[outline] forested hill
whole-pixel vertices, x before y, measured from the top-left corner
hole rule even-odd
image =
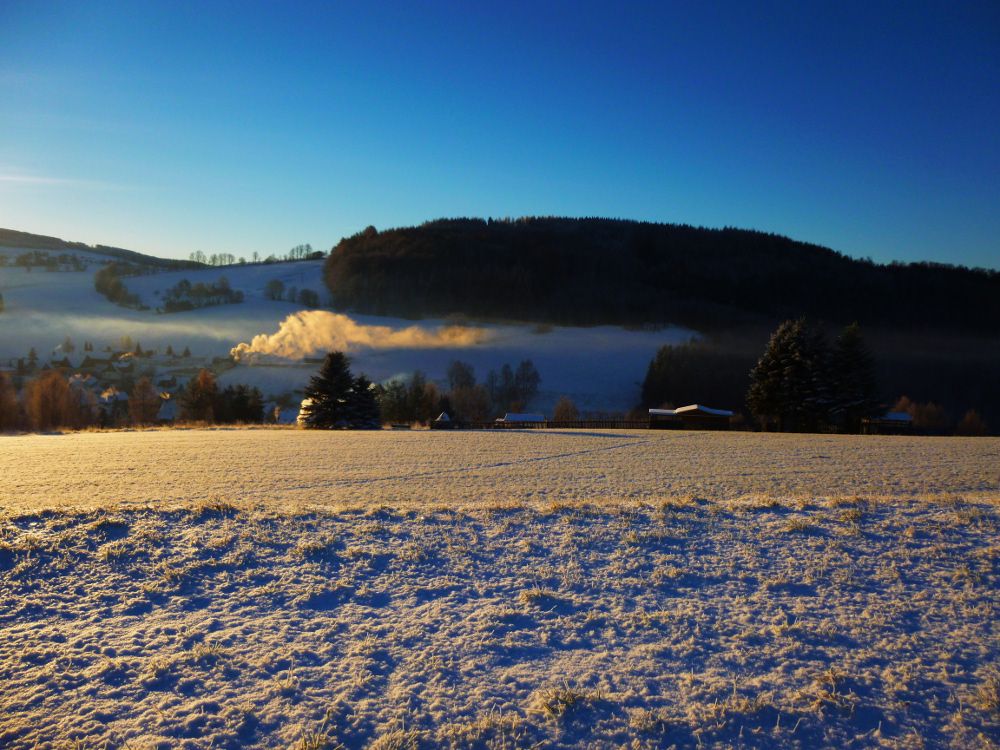
[[[761,232],[599,219],[529,218],[514,220],[449,219],[380,232],[371,227],[338,243],[327,261],[325,278],[338,307],[363,312],[417,317],[455,314],[569,324],[611,324],[678,323],[706,329],[742,322],[805,315],[833,322],[857,320],[865,324],[918,325],[994,332],[1000,324],[1000,272],[927,263],[881,265],[851,258],[827,248]]]
[[[170,269],[199,267],[204,264],[194,263],[190,261],[161,258],[134,251],[116,247],[100,245],[91,246],[81,242],[73,242],[50,236],[34,234],[10,229],[0,228],[0,247],[8,247],[29,250],[68,252],[76,251],[101,255],[149,267]]]

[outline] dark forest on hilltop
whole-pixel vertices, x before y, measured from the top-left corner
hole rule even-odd
[[[671,399],[676,405],[700,400],[742,409],[750,369],[762,352],[771,330],[783,319],[806,316],[826,326],[832,336],[839,326],[859,321],[876,358],[880,395],[888,407],[900,396],[942,404],[954,421],[968,408],[981,409],[995,426],[1000,420],[1000,272],[930,263],[880,264],[851,258],[830,249],[763,232],[601,219],[532,218],[515,220],[452,219],[378,232],[373,227],[339,242],[326,261],[325,279],[339,309],[416,318],[456,314],[478,318],[581,325],[614,324],[633,326],[679,323],[709,335],[696,347],[684,347],[684,369],[669,375]]]
[[[339,308],[371,313],[416,317],[458,314],[489,318],[580,325],[677,323],[703,330],[728,329],[737,323],[768,322],[804,315],[833,322],[888,326],[926,326],[967,331],[994,331],[1000,323],[1000,276],[999,272],[930,263],[882,264],[854,259],[830,249],[763,232],[603,219],[530,218],[514,220],[451,219],[377,232],[373,227],[343,240],[334,248],[326,264],[326,281]]]

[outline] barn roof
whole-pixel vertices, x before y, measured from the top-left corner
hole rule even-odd
[[[544,414],[528,413],[506,413],[502,419],[497,421],[510,422],[546,422]]]
[[[649,409],[648,411],[651,416],[676,416],[700,414],[713,416],[728,417],[733,416],[734,412],[729,410],[717,409],[697,404],[692,404],[674,409]]]

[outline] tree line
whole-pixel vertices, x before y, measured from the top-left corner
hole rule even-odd
[[[880,386],[877,359],[872,353],[857,322],[843,328],[831,342],[824,328],[804,318],[783,321],[771,335],[762,354],[756,357],[734,347],[723,346],[706,338],[660,348],[649,364],[642,386],[642,408],[700,403],[739,410],[744,405],[758,428],[766,430],[858,433],[863,420],[881,416],[890,410],[909,413],[916,431],[930,433],[986,434],[988,426],[981,412],[970,408],[956,421],[939,402],[915,402],[905,396],[888,398],[886,393],[903,386],[898,380]]]
[[[510,411],[522,411],[537,393],[541,378],[531,360],[523,360],[516,369],[505,363],[499,370],[491,370],[484,383],[477,383],[473,365],[455,360],[448,369],[448,389],[443,392],[418,369],[407,378],[396,378],[385,384],[374,384],[363,375],[356,376],[351,373],[348,358],[341,352],[331,352],[326,357],[319,373],[312,378],[305,394],[301,418],[305,426],[319,428],[371,428],[386,423],[400,424],[428,423],[444,412],[454,421],[483,422]]]
[[[26,381],[19,390],[7,372],[0,372],[0,432],[23,431],[46,431],[58,429],[82,429],[90,427],[119,427],[129,425],[151,425],[161,422],[160,415],[164,400],[149,377],[140,377],[127,391],[127,399],[116,399],[117,389],[110,389],[112,401],[102,404],[99,396],[89,389],[75,386],[70,379],[57,370],[47,370]],[[214,375],[210,370],[202,369],[177,396],[178,409],[177,420],[184,422],[200,422],[209,424],[262,423],[266,418],[263,395],[259,389],[241,384],[219,388]]]
[[[419,226],[380,231],[371,227],[335,245],[325,264],[325,280],[338,308],[367,313],[413,317],[441,316],[457,313],[491,319],[513,319],[575,325],[673,323],[687,325],[703,332],[726,329],[740,323],[763,322],[772,325],[794,314],[846,324],[857,319],[863,325],[905,326],[924,325],[993,333],[1000,324],[1000,272],[931,263],[881,264],[851,258],[830,249],[763,232],[601,219],[528,218],[515,221],[460,219],[433,221]]]
[[[531,360],[523,360],[515,368],[506,362],[497,370],[490,370],[482,383],[477,382],[475,370],[471,364],[456,359],[448,366],[447,374],[448,389],[443,391],[421,371],[415,371],[407,378],[398,378],[375,387],[383,420],[392,423],[428,423],[442,413],[447,413],[452,420],[471,422],[489,421],[506,413],[524,411],[537,394],[541,377]]]
[[[70,253],[62,253],[55,255],[45,251],[33,250],[15,256],[12,263],[7,255],[0,254],[0,268],[5,267],[10,264],[30,270],[36,267],[40,267],[50,272],[59,271],[70,271],[81,272],[87,270],[87,264],[77,255]]]
[[[305,260],[316,260],[324,258],[326,254],[321,251],[315,251],[309,243],[295,246],[282,255],[272,254],[263,257],[259,252],[254,251],[248,260],[245,256],[238,257],[231,253],[217,253],[207,254],[202,251],[195,251],[189,254],[189,262],[201,265],[208,265],[213,267],[264,263],[269,264],[283,262]]]

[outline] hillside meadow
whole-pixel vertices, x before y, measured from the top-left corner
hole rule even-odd
[[[153,431],[0,437],[0,746],[14,748],[114,747],[163,748],[872,747],[996,747],[1000,741],[1000,533],[1000,440],[635,431],[411,432],[336,433],[262,429]]]

